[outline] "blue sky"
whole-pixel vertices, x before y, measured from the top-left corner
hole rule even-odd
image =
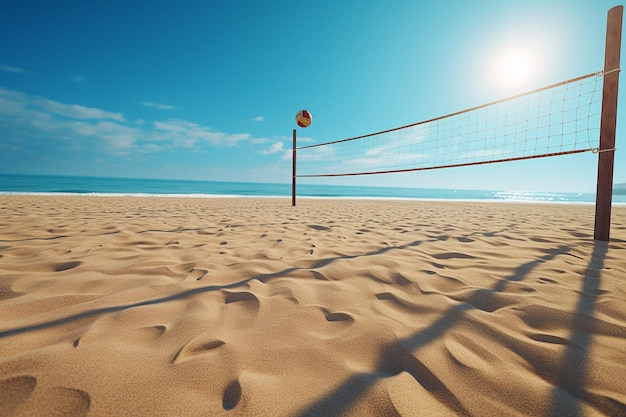
[[[291,174],[290,148],[295,113],[303,107],[311,111],[314,124],[297,132],[303,143],[318,143],[361,135],[429,119],[592,72],[603,68],[606,12],[618,3],[603,0],[443,1],[324,0],[301,3],[282,1],[128,1],[64,0],[50,1],[4,0],[0,12],[0,173],[47,174],[240,181],[289,182]],[[587,154],[530,161],[400,174],[308,180],[313,183],[362,184],[417,187],[594,192],[597,155]],[[619,123],[626,118],[626,102],[619,106],[615,182],[626,182],[626,148]],[[507,56],[517,51],[525,53],[528,67],[514,78],[499,76],[497,71]]]

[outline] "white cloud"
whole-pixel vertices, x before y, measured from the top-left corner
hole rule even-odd
[[[484,149],[465,153],[459,155],[458,160],[486,160],[493,159],[497,157],[502,157],[505,155],[513,156],[514,151],[510,149]]]
[[[95,108],[87,107],[79,105],[67,104],[60,103],[55,101],[42,98],[36,98],[29,103],[32,105],[40,108],[46,112],[69,118],[83,120],[87,119],[102,120],[109,119],[121,122],[125,122],[125,119],[121,113],[114,113]]]
[[[70,150],[74,152],[95,152],[103,154],[118,155],[143,154],[181,148],[200,150],[209,146],[234,146],[242,142],[253,144],[270,143],[270,138],[254,138],[248,133],[224,133],[196,123],[178,119],[171,119],[163,121],[148,121],[137,119],[131,122],[127,121],[122,114],[84,106],[66,104],[44,98],[6,89],[0,88],[0,125],[3,131],[10,131],[15,139],[11,146],[20,146],[26,149],[29,145],[25,138],[44,140],[52,147],[63,151]],[[283,145],[280,141],[270,146],[266,153],[280,153]]]
[[[275,142],[266,150],[260,152],[261,154],[266,155],[278,153],[282,151],[283,151],[283,146],[284,146],[283,142]]]
[[[249,141],[250,144],[261,144],[269,142],[269,139],[267,138],[250,138]]]
[[[154,121],[154,127],[162,134],[162,138],[172,140],[179,143],[184,143],[190,146],[200,141],[204,141],[217,146],[233,146],[242,141],[251,139],[251,135],[247,133],[231,134],[215,131],[207,127],[202,126],[196,123],[186,121],[177,119],[171,119],[165,122]]]
[[[264,116],[258,116],[252,119],[252,120],[256,122],[260,122],[264,121]]]
[[[169,110],[176,109],[176,107],[175,106],[149,101],[143,101],[141,104],[148,107],[152,107],[156,108],[160,110]]]
[[[26,70],[17,67],[2,65],[0,65],[0,70],[5,71],[3,72],[18,73],[26,73]]]
[[[28,100],[27,96],[23,93],[15,91],[5,89],[0,86],[0,110],[3,113],[13,111],[19,111],[19,109],[23,109],[25,104]]]
[[[22,112],[26,109],[73,119],[86,120],[90,119],[97,120],[103,120],[108,119],[123,122],[126,121],[121,113],[115,113],[95,108],[87,107],[79,105],[66,104],[36,96],[30,96],[20,92],[0,88],[0,106],[6,106],[8,102],[13,112]],[[3,112],[8,111],[4,107]]]
[[[85,81],[85,78],[81,76],[74,76],[69,79],[74,82],[80,83]]]
[[[393,151],[389,153],[394,153],[398,151],[401,145],[398,144],[398,142],[394,142],[384,145],[380,146],[366,151],[366,155],[369,156],[377,156],[388,151],[392,150]]]
[[[80,137],[94,137],[101,140],[109,146],[115,154],[126,154],[133,150],[139,150],[138,143],[143,137],[143,132],[138,128],[129,127],[115,122],[105,120],[101,120],[94,124],[85,122],[70,122],[65,125]]]
[[[307,137],[303,137],[297,136],[297,138],[296,138],[298,146],[299,146],[303,143],[314,143],[315,141],[314,139]]]
[[[100,109],[62,103],[37,96],[31,96],[21,92],[0,88],[0,125],[16,133],[18,137],[41,138],[60,149],[69,150],[89,150],[112,154],[128,154],[132,150],[137,150],[144,133],[140,128],[127,126],[121,113],[108,112]]]
[[[414,161],[426,159],[430,157],[430,154],[420,153],[409,153],[395,154],[391,153],[386,155],[368,156],[347,160],[345,162],[346,164],[363,165],[369,165],[376,167],[384,166],[388,165],[392,167],[398,164],[403,164],[410,163]]]

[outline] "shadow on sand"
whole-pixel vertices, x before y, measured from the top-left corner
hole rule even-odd
[[[464,301],[448,309],[442,316],[426,328],[389,346],[380,353],[376,372],[355,374],[310,406],[298,413],[298,417],[311,417],[316,416],[337,417],[345,413],[376,381],[405,372],[410,375],[453,413],[457,415],[471,414],[438,377],[424,365],[416,355],[418,350],[438,339],[455,326],[467,311],[475,310],[480,308]],[[591,259],[585,271],[582,291],[570,326],[572,330],[570,342],[566,347],[557,375],[541,375],[554,384],[549,416],[582,416],[581,402],[585,402],[611,415],[626,415],[623,405],[601,396],[592,394],[585,390],[587,361],[593,332],[593,320],[587,320],[592,316],[601,281],[600,274],[608,248],[606,242],[595,242]],[[415,247],[428,240],[419,240],[404,245],[386,247],[366,254],[333,257],[319,260],[307,268],[295,267],[268,274],[262,274],[229,284],[204,286],[164,297],[123,305],[94,309],[57,319],[21,327],[0,331],[0,339],[38,330],[64,325],[71,322],[136,307],[164,303],[209,292],[237,288],[254,280],[265,282],[288,275],[293,272],[320,268],[340,260],[359,258],[383,254],[391,250]],[[505,291],[509,283],[523,281],[534,268],[570,251],[570,246],[562,245],[546,251],[546,255],[519,266],[513,274],[500,280],[492,289],[479,289],[481,299]],[[444,240],[448,237],[439,236],[431,241]]]
[[[601,273],[608,248],[608,242],[595,241],[591,258],[589,263],[583,274],[583,284],[578,302],[570,325],[571,335],[567,345],[557,374],[553,376],[555,386],[552,392],[552,400],[550,416],[568,416],[575,417],[582,416],[581,402],[585,402],[609,415],[621,415],[626,416],[626,407],[607,398],[599,395],[595,395],[586,390],[586,379],[589,353],[592,342],[592,335],[595,329],[593,315],[597,298],[600,293]]]
[[[424,365],[416,355],[416,351],[441,337],[456,324],[466,311],[479,309],[475,306],[467,303],[461,303],[452,307],[437,320],[428,327],[410,336],[400,340],[382,352],[379,359],[377,372],[356,374],[315,403],[298,414],[299,417],[312,417],[316,416],[337,417],[342,415],[369,388],[380,379],[396,375],[402,372],[407,372],[420,384],[444,405],[450,409],[451,414],[465,416],[470,414],[456,397],[448,389],[445,384]],[[551,250],[544,256],[520,266],[512,275],[501,280],[490,290],[480,289],[482,298],[504,291],[509,283],[522,281],[536,266],[554,259],[557,255],[569,253],[570,247],[563,245]]]

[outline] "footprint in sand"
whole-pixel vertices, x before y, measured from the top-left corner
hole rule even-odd
[[[329,278],[328,278],[323,274],[317,271],[313,270],[310,271],[314,279],[324,281],[329,281]]]
[[[546,239],[538,237],[532,237],[528,239],[534,242],[541,243],[553,243],[553,241],[551,240]]]
[[[181,347],[171,360],[172,364],[183,362],[192,358],[198,355],[208,353],[225,345],[225,341],[210,338],[204,335],[201,335],[189,341]]]
[[[13,283],[17,281],[19,277],[10,277],[5,275],[5,277],[0,282],[0,301],[16,297],[20,294],[12,290]]]
[[[260,306],[260,301],[258,297],[254,294],[250,292],[246,291],[238,292],[232,292],[224,291],[225,295],[225,304],[239,303],[247,310],[254,311],[258,311]]]
[[[192,273],[192,275],[191,276],[195,278],[196,281],[198,281],[202,279],[209,271],[205,269],[195,269],[195,268],[191,271]]]
[[[448,252],[444,253],[441,253],[432,255],[434,258],[439,259],[446,259],[444,260],[456,258],[457,259],[475,259],[475,257],[464,253],[456,252]]]
[[[227,326],[231,327],[246,327],[253,324],[256,320],[259,314],[261,301],[254,293],[248,291],[232,292],[223,290],[224,297],[224,307],[222,313],[222,323]]]
[[[56,272],[60,272],[69,270],[77,267],[83,263],[80,261],[68,261],[70,262],[60,263],[53,266],[53,270]]]
[[[89,394],[85,391],[74,388],[58,386],[44,391],[42,400],[47,404],[56,403],[59,408],[63,410],[63,416],[74,417],[80,417],[87,416],[91,405],[91,399]]]
[[[322,312],[324,313],[325,317],[328,322],[344,322],[347,324],[351,324],[354,322],[354,318],[349,314],[341,312],[332,312],[329,310],[325,308],[321,308]]]
[[[48,415],[61,415],[71,417],[80,417],[87,416],[91,405],[91,399],[89,394],[85,391],[74,388],[60,386],[35,390],[37,383],[36,377],[26,375],[0,380],[0,415],[4,416],[15,415],[16,413],[20,415],[32,415],[28,411],[39,410],[46,410],[49,404],[55,404],[55,411],[62,410],[62,414],[52,413],[52,409]]]
[[[155,325],[153,326],[149,326],[143,327],[139,330],[141,330],[145,333],[150,335],[155,338],[159,338],[160,337],[166,332],[167,328],[165,325]]]
[[[236,380],[231,381],[225,389],[223,395],[223,400],[222,405],[225,410],[231,410],[236,407],[239,403],[241,399],[242,395],[242,390],[241,385],[238,379],[234,379]]]
[[[418,313],[424,310],[419,304],[415,304],[409,301],[400,298],[394,294],[388,292],[376,293],[375,296],[379,300],[389,302],[385,304],[394,309],[398,309],[403,312]]]
[[[535,333],[527,335],[529,338],[536,341],[544,343],[564,345],[570,345],[570,341],[562,337],[554,335],[542,333]]]
[[[17,408],[29,399],[35,389],[37,381],[35,377],[26,375],[0,380],[0,415],[6,416],[13,415]]]
[[[319,225],[308,225],[308,227],[314,229],[314,230],[325,231],[330,230],[330,228],[325,226]]]
[[[399,273],[398,273],[394,275],[393,279],[396,284],[403,286],[414,283],[412,281],[403,275]]]

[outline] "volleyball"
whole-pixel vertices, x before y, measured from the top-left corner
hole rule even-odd
[[[304,128],[308,127],[311,123],[312,121],[312,117],[309,111],[305,110],[300,110],[296,115],[296,121],[298,125],[299,126]]]

